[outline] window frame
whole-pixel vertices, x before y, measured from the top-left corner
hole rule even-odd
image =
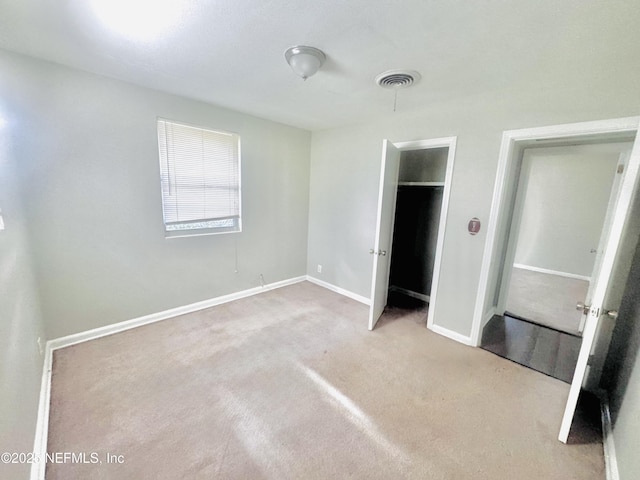
[[[198,125],[186,122],[173,120],[163,117],[156,117],[156,129],[158,144],[158,159],[162,213],[162,220],[165,238],[167,239],[211,235],[215,235],[235,233],[241,233],[243,229],[242,224],[242,168],[241,135],[236,132],[220,129],[216,129],[206,126]],[[170,225],[190,225],[203,224],[209,222],[221,221],[231,218],[237,218],[234,216],[209,219],[190,220],[171,222],[166,222],[166,211],[163,175],[163,157],[161,151],[161,141],[160,122],[197,129],[219,134],[234,136],[237,140],[237,194],[238,208],[237,225],[231,226],[209,227],[178,228],[168,229]]]

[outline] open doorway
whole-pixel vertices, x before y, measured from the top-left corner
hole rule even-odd
[[[578,304],[589,305],[592,291],[591,280],[601,260],[624,166],[628,160],[633,143],[628,141],[528,147],[523,151],[511,225],[496,313],[506,314],[581,337],[585,316],[583,310],[575,308]]]
[[[429,304],[433,279],[437,241],[444,189],[448,148],[434,148],[405,151],[401,153],[399,170],[390,265],[389,290],[389,304],[399,303],[405,304],[408,297]]]
[[[434,329],[434,315],[443,243],[455,152],[455,137],[392,144],[385,139],[383,149],[375,244],[370,251],[373,257],[372,297],[368,329],[373,329],[387,305],[404,306],[414,309],[423,309],[428,328]]]
[[[640,205],[637,194],[640,169],[640,143],[637,134],[640,123],[640,117],[625,118],[507,131],[503,133],[491,214],[487,231],[487,238],[472,329],[472,340],[475,345],[479,344],[481,332],[495,314],[499,312],[504,269],[508,263],[506,253],[508,248],[518,182],[523,154],[526,149],[536,145],[602,143],[621,141],[632,141],[633,145],[628,162],[621,170],[620,186],[617,190],[613,211],[608,227],[601,259],[592,274],[591,303],[580,306],[586,318],[578,356],[558,437],[563,443],[567,441],[580,393],[583,389],[597,392],[604,360],[609,347],[612,329],[622,297],[622,290],[629,272],[629,252],[633,251],[640,235]]]
[[[496,312],[483,331],[482,348],[569,383],[572,379],[579,353],[582,333],[592,295],[592,278],[596,278],[608,235],[623,172],[633,146],[632,142],[616,139],[604,143],[539,144],[525,148],[522,153],[510,227],[504,255]]]

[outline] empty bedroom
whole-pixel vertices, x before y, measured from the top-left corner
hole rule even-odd
[[[0,478],[15,479],[466,479],[634,479],[640,477],[640,358],[640,94],[640,6],[631,0],[468,2],[404,0],[198,2],[189,0],[25,0],[0,2]]]

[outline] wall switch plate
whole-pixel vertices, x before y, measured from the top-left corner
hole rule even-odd
[[[318,264],[317,267],[317,271],[318,273],[322,273],[322,265]]]

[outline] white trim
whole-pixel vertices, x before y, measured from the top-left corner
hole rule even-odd
[[[493,257],[496,242],[497,228],[501,208],[499,208],[502,201],[503,191],[506,187],[506,173],[508,161],[512,155],[514,146],[512,145],[506,131],[504,132],[501,143],[500,154],[494,187],[491,209],[487,229],[487,234],[481,269],[480,278],[473,318],[471,336],[474,345],[479,347],[481,339],[481,332],[483,325],[486,295],[488,290]]]
[[[620,478],[618,468],[612,424],[610,412],[608,395],[605,393],[600,397],[601,407],[601,415],[603,439],[604,459],[605,463],[606,479],[609,480],[619,480]]]
[[[53,350],[69,346],[86,341],[103,337],[148,324],[190,313],[251,296],[286,286],[301,282],[306,280],[306,276],[302,276],[280,281],[214,298],[170,309],[129,320],[66,336],[54,339],[48,342]]]
[[[611,134],[637,131],[640,121],[640,117],[627,117],[615,119],[594,121],[506,131],[503,134],[498,162],[490,215],[487,228],[487,235],[481,268],[479,284],[474,311],[471,336],[474,345],[478,345],[483,322],[484,313],[487,301],[486,296],[490,286],[490,280],[497,241],[497,228],[505,207],[505,191],[511,179],[507,172],[517,144],[529,141],[543,140]]]
[[[457,142],[457,137],[451,137],[439,140],[448,146],[448,154],[444,188],[438,230],[438,235],[436,245],[434,265],[430,295],[431,299],[428,312],[427,322],[427,326],[435,327],[435,316],[437,295],[439,288],[439,284],[445,235],[451,190],[455,157]]]
[[[431,139],[413,141],[393,142],[393,145],[397,148],[402,151],[413,150],[428,149],[442,147],[449,147],[456,142],[457,136],[452,136],[450,137],[443,137]]]
[[[420,293],[400,287],[394,286],[393,285],[389,287],[389,291],[394,291],[416,299],[421,300],[428,303],[430,302],[430,296],[425,294]]]
[[[632,203],[637,191],[640,169],[640,138],[636,135],[631,154],[621,184],[606,244],[595,282],[591,299],[591,310],[586,320],[580,349],[559,434],[559,440],[566,444],[568,438],[579,396],[582,387],[591,388],[591,382],[598,382],[597,375],[600,375],[606,353],[604,349],[610,343],[612,329],[600,325],[600,310],[612,307],[603,303],[612,301],[607,296],[610,283],[614,278],[614,268],[624,232],[632,212]],[[590,358],[594,358],[593,364],[588,366]],[[594,357],[590,357],[595,346]]]
[[[448,329],[434,324],[427,327],[436,333],[458,342],[469,346],[473,346],[472,342],[470,337],[463,335]]]
[[[33,451],[38,460],[32,464],[30,472],[30,480],[44,480],[45,476],[46,462],[43,457],[45,456],[47,450],[49,414],[50,405],[51,383],[52,360],[53,352],[51,346],[51,342],[46,342],[39,400]]]
[[[484,315],[483,320],[483,325],[487,325],[489,322],[493,317],[493,316],[497,314],[497,307],[493,307]],[[471,342],[470,345],[476,347],[480,347],[481,345],[482,340],[482,336],[481,334],[477,340],[477,343],[473,341],[472,337],[469,337]]]
[[[457,136],[452,136],[425,140],[401,142],[394,142],[394,146],[402,151],[448,147],[448,152],[443,194],[435,253],[435,257],[427,321],[427,326],[435,331],[435,317],[436,305],[442,260],[442,256],[452,182],[455,157],[457,142]],[[443,327],[437,327],[443,331],[449,332],[464,339],[469,337],[462,336]],[[443,335],[456,339],[445,333]],[[457,340],[467,344],[465,340]]]
[[[357,301],[365,305],[370,306],[371,302],[369,298],[365,297],[342,288],[311,276],[307,275],[306,280],[317,285],[352,299]]]
[[[484,324],[488,323],[491,319],[493,316],[497,314],[497,311],[495,307],[492,307],[487,313],[484,317]]]
[[[546,274],[559,276],[568,278],[575,279],[583,280],[589,282],[591,281],[591,277],[582,275],[565,272],[548,269],[527,265],[524,264],[514,263],[513,266],[515,268],[537,272]]]

